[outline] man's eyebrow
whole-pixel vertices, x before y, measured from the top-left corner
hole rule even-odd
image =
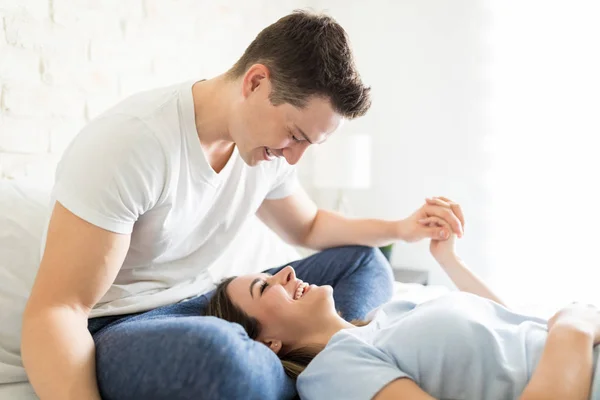
[[[253,286],[257,283],[261,281],[264,281],[264,277],[256,277],[251,283],[249,287],[250,294],[253,299]],[[272,277],[272,275],[268,273],[266,273],[264,274],[268,277]]]

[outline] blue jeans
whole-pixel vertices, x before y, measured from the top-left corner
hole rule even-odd
[[[212,317],[201,316],[212,294],[208,293],[183,302],[158,308],[144,313],[94,318],[89,320],[88,326],[96,344],[96,374],[103,400],[143,399],[148,400],[159,399],[262,400],[294,398],[296,394],[295,385],[285,374],[277,356],[265,346],[248,338],[241,326]],[[357,246],[330,249],[291,263],[300,279],[319,285],[328,284],[333,286],[336,306],[346,320],[363,318],[368,312],[391,298],[393,280],[390,266],[378,249]],[[284,266],[266,271],[273,274]]]

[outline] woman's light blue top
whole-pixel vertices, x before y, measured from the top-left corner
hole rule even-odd
[[[489,300],[463,292],[454,292],[419,305],[404,301],[393,301],[381,307],[370,324],[363,327],[342,330],[334,335],[326,347],[298,378],[297,385],[302,400],[338,399],[353,400],[370,399],[391,381],[404,377],[412,380],[434,398],[446,400],[455,399],[475,400],[518,399],[531,377],[541,356],[547,336],[546,320],[515,313]],[[600,380],[593,378],[592,399],[600,399],[600,392],[596,386]],[[599,354],[595,351],[595,361]]]

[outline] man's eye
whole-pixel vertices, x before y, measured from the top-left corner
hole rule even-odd
[[[299,142],[302,140],[298,138],[290,131],[289,132],[291,137],[293,141],[298,142]]]

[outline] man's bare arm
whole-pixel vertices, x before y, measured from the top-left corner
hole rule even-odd
[[[22,339],[22,358],[30,381],[39,397],[44,400],[101,399],[96,380],[94,342],[87,328],[88,313],[108,290],[122,265],[130,243],[130,235],[115,234],[92,225],[74,215],[60,204],[56,203],[49,225],[45,250],[33,288],[24,313]]]

